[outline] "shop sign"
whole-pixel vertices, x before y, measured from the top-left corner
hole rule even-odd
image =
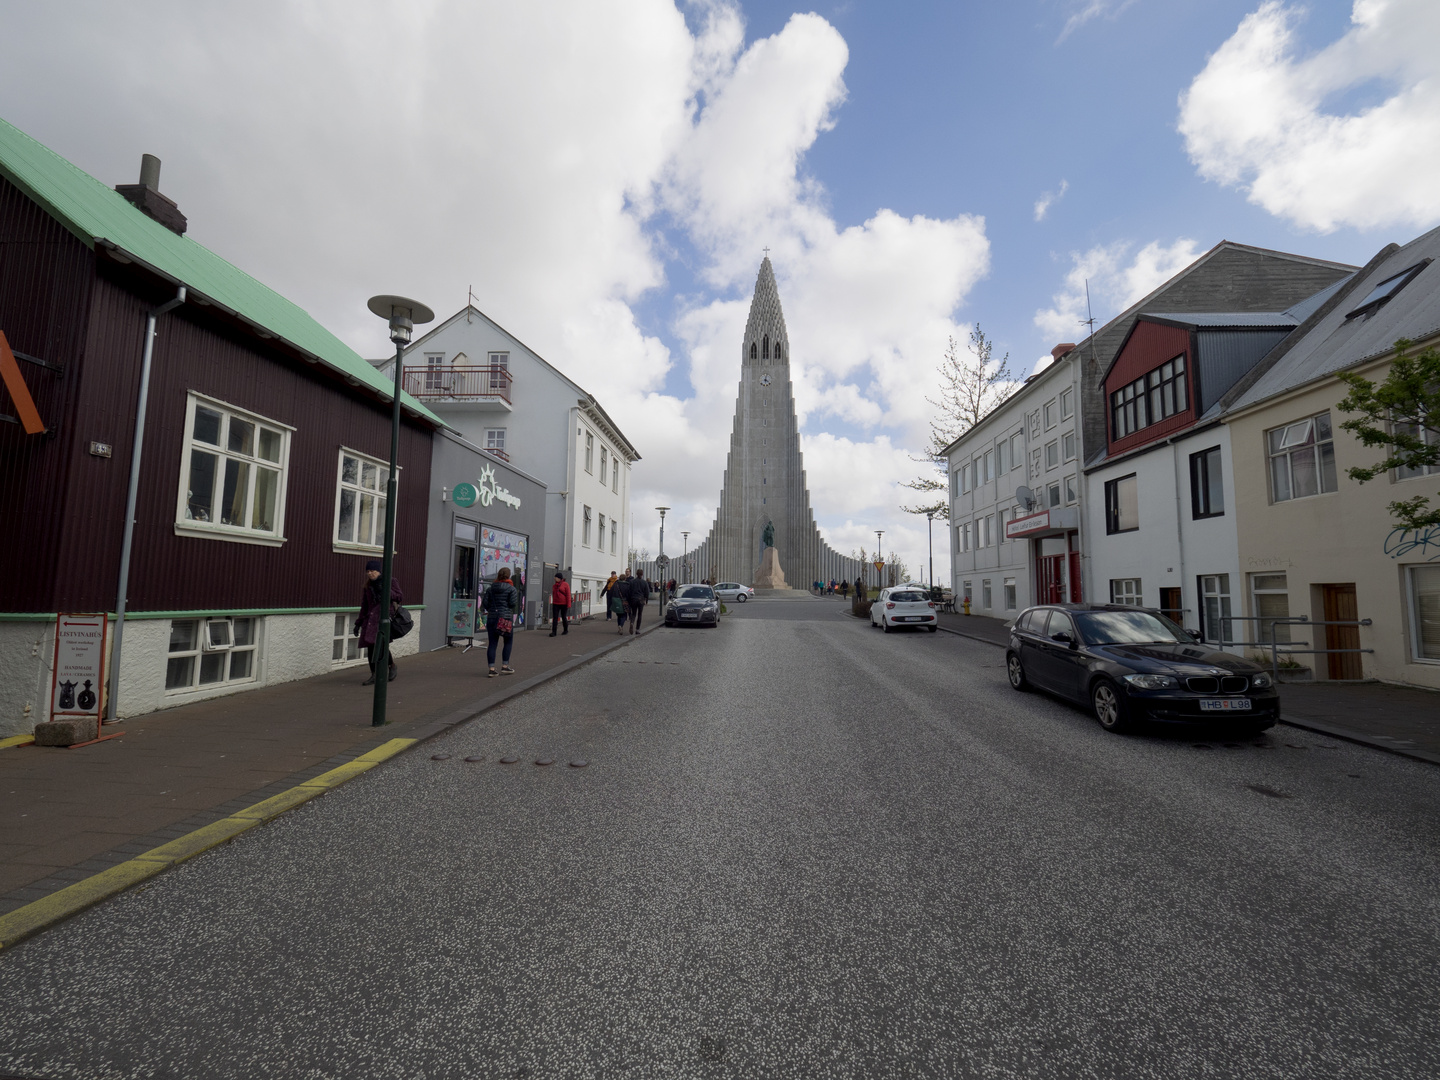
[[[466,481],[456,485],[452,493],[452,497],[456,505],[464,508],[468,508],[474,505],[478,497],[476,486]]]
[[[1050,514],[1048,510],[1014,519],[1006,524],[1005,533],[1007,539],[1014,538],[1050,528]]]
[[[447,636],[451,638],[469,638],[475,635],[476,600],[472,599],[452,599],[449,603],[449,619]]]
[[[462,482],[454,487],[452,497],[456,505],[465,508],[473,507],[477,502],[483,507],[489,507],[496,501],[517,510],[521,507],[521,499],[512,495],[508,490],[497,483],[493,466],[487,464],[482,470],[480,476],[474,483]]]
[[[62,614],[57,615],[55,654],[52,675],[52,692],[49,716],[92,716],[99,720],[105,665],[105,653],[108,625],[106,614]]]

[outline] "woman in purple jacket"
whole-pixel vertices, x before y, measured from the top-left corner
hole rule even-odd
[[[377,661],[375,645],[378,637],[381,612],[380,593],[383,564],[381,560],[373,559],[366,562],[367,581],[363,588],[360,611],[355,624],[355,632],[359,639],[359,645],[367,650],[371,676],[362,685],[371,685],[375,682]],[[392,577],[390,594],[392,619],[396,607],[404,602],[403,592],[397,580]],[[393,681],[397,675],[397,668],[391,652],[388,658],[388,680]]]

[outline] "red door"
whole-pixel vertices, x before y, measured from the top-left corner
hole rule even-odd
[[[1049,556],[1037,556],[1036,589],[1036,602],[1040,604],[1052,604],[1065,602],[1065,554]]]

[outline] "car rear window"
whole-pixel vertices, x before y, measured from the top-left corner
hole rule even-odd
[[[926,594],[919,591],[909,590],[891,593],[888,600],[898,602],[927,602],[928,598]]]
[[[678,598],[695,599],[714,599],[714,594],[710,587],[706,586],[688,586],[680,589],[678,593]]]

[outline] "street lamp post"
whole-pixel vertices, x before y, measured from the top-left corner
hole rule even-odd
[[[654,508],[660,512],[659,551],[656,562],[662,576],[662,581],[669,579],[665,577],[665,570],[669,563],[664,554],[664,526],[665,514],[670,509],[667,505]],[[664,588],[662,583],[661,587],[661,603],[663,609],[664,601]]]
[[[372,710],[372,727],[386,724],[386,705],[390,635],[390,594],[392,586],[395,537],[398,446],[400,431],[404,347],[410,342],[414,324],[433,322],[435,312],[419,302],[400,296],[378,295],[370,298],[367,306],[372,313],[388,321],[390,337],[396,348],[392,411],[391,445],[387,486],[384,551],[380,587],[380,613],[378,633],[372,652],[375,676]]]
[[[688,567],[688,531],[682,531],[682,576],[688,582],[691,576]]]
[[[874,561],[878,564],[883,564],[882,546],[883,530],[877,530],[876,558]],[[881,576],[881,566],[877,565],[876,569],[877,575],[877,593],[883,586],[883,580]]]

